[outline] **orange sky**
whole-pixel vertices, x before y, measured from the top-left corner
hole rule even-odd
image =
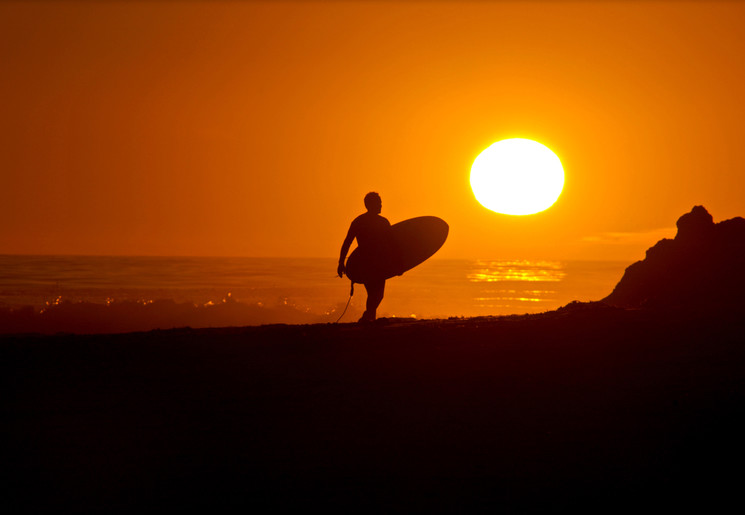
[[[673,236],[676,218],[695,204],[704,204],[717,220],[745,214],[744,144],[745,96],[745,5],[739,3],[557,2],[325,2],[5,2],[0,3],[0,138],[0,253],[179,255],[336,256],[351,219],[363,211],[362,196],[371,189],[382,193],[384,214],[393,222],[419,215],[438,215],[450,223],[450,237],[440,257],[509,258],[641,259],[644,250],[663,236]],[[555,150],[567,173],[564,193],[550,210],[528,217],[497,215],[478,205],[469,187],[471,161],[492,142],[509,137],[533,138]]]

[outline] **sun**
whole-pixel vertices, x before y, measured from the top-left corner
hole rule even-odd
[[[485,207],[498,213],[513,215],[530,215],[546,210],[554,204],[562,192],[564,183],[564,170],[558,157],[547,147],[538,142],[527,139],[514,138],[496,142],[483,151],[476,159],[471,168],[470,183],[476,199]]]

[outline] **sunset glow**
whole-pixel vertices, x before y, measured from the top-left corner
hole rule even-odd
[[[297,257],[335,255],[349,219],[359,214],[362,195],[373,189],[383,196],[384,214],[392,223],[425,213],[437,214],[454,229],[438,257],[636,260],[667,232],[681,213],[701,203],[724,220],[744,213],[745,155],[741,149],[743,72],[745,4],[736,2],[349,2],[72,2],[0,2],[0,46],[4,67],[0,87],[5,102],[0,124],[3,141],[3,182],[0,194],[0,254]],[[468,178],[477,155],[496,142],[517,137],[542,143],[560,158],[567,180],[557,203],[536,216],[496,216],[492,210],[522,214],[542,208],[531,205],[540,192],[531,187],[528,200],[507,194],[502,183],[473,192]]]
[[[132,513],[150,505],[215,512],[517,512],[638,510],[639,501],[660,511],[721,513],[738,504],[743,426],[745,305],[745,0],[469,0],[0,0],[0,370],[7,513]]]

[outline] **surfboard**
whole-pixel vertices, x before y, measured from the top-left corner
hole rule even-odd
[[[449,227],[445,221],[437,217],[431,216],[422,216],[405,220],[391,226],[390,233],[390,244],[381,249],[377,249],[375,254],[361,252],[359,248],[355,249],[347,259],[346,268],[346,274],[353,283],[363,283],[373,280],[387,279],[400,275],[424,262],[438,251],[447,239]]]

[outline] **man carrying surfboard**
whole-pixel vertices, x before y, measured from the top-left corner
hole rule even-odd
[[[337,271],[338,276],[342,277],[346,271],[345,262],[350,246],[356,237],[358,246],[358,251],[365,261],[365,267],[368,273],[363,283],[367,292],[366,310],[358,322],[370,322],[376,320],[376,311],[384,296],[386,274],[384,270],[391,240],[390,235],[391,224],[386,218],[381,216],[382,202],[380,195],[375,192],[370,192],[364,198],[364,202],[367,212],[359,216],[353,220],[341,248],[340,256]]]
[[[445,243],[449,230],[448,224],[442,219],[432,216],[421,216],[405,220],[391,225],[387,219],[381,216],[382,202],[378,193],[370,192],[365,196],[364,201],[367,212],[357,217],[351,224],[341,249],[337,272],[340,278],[346,274],[352,283],[364,284],[367,291],[366,310],[359,322],[370,322],[376,320],[376,311],[383,298],[386,280],[400,275],[417,266],[432,256]],[[352,243],[356,238],[358,246],[347,259],[347,254]]]

